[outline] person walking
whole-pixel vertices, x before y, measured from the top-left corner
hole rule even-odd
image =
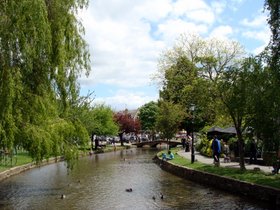
[[[250,146],[250,159],[249,163],[252,164],[257,162],[257,147],[256,143],[254,139],[252,139]]]
[[[220,162],[221,145],[221,144],[219,140],[215,134],[214,139],[212,142],[211,149],[212,147],[213,154],[214,164],[217,166],[219,166]]]
[[[181,139],[183,150],[186,146],[186,139],[184,138]]]

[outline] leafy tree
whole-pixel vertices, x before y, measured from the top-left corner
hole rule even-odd
[[[273,69],[271,70],[276,72],[274,73],[278,75],[277,79],[279,79],[280,77],[279,67],[280,65],[280,2],[276,0],[265,0],[265,6],[264,4],[265,9],[269,11],[268,23],[270,27],[272,34],[269,46],[268,47],[270,50],[271,55],[270,56],[269,62],[272,68]]]
[[[196,130],[197,130],[213,120],[213,103],[209,103],[209,97],[208,88],[211,84],[207,81],[199,77],[199,69],[184,55],[177,58],[177,62],[165,71],[165,80],[163,84],[162,90],[160,90],[160,97],[164,100],[171,101],[177,104],[181,104],[187,112],[192,104],[196,104],[196,116],[195,120]],[[185,129],[190,130],[191,128],[191,119],[187,118],[181,126]]]
[[[115,123],[114,118],[114,114],[110,107],[103,105],[98,105],[92,109],[89,114],[90,114],[92,115],[92,119],[90,125],[89,131],[97,135],[116,135],[118,132],[118,125]]]
[[[220,97],[228,114],[231,118],[237,133],[238,143],[239,147],[240,167],[243,171],[245,169],[244,152],[244,139],[243,134],[246,128],[250,125],[252,125],[252,121],[250,120],[252,115],[252,92],[255,86],[252,75],[256,64],[254,58],[248,58],[243,61],[239,67],[232,67],[227,71],[223,73],[221,81],[219,81],[218,86],[218,92],[220,93]]]
[[[264,63],[262,59],[255,58],[254,65],[254,70],[251,76],[251,80],[253,88],[249,91],[251,91],[252,114],[250,119],[246,119],[250,121],[255,133],[259,139],[261,139],[264,144],[264,151],[276,151],[279,145],[279,129],[277,119],[277,113],[275,113],[275,104],[276,106],[275,100],[273,97],[274,90],[270,68],[267,66],[263,66]]]
[[[261,55],[261,62],[268,65],[263,68],[258,68],[261,70],[258,71],[257,78],[262,83],[258,87],[259,94],[255,96],[255,122],[255,128],[258,135],[261,139],[263,139],[265,150],[272,151],[278,151],[280,145],[279,141],[280,129],[280,90],[279,86],[280,82],[280,73],[279,69],[280,63],[280,31],[279,27],[280,23],[280,2],[273,0],[265,0],[265,9],[269,11],[268,22],[270,26],[271,32],[271,37],[270,42],[265,51]]]
[[[2,26],[0,30],[0,109],[0,145],[10,150],[15,146],[22,145],[30,152],[33,158],[38,162],[51,154],[64,153],[68,158],[78,142],[85,142],[85,130],[81,123],[71,116],[70,110],[77,97],[79,89],[77,81],[77,77],[84,71],[89,72],[89,54],[85,42],[82,37],[83,28],[76,16],[77,10],[88,5],[86,0],[60,0],[56,1],[42,0],[35,1],[31,0],[11,0],[0,2],[0,22]]]
[[[179,103],[186,107],[190,107],[190,104],[195,104],[197,109],[197,120],[208,122],[212,122],[215,115],[215,107],[217,103],[218,97],[216,86],[217,81],[219,80],[224,71],[227,71],[227,69],[238,64],[238,60],[244,55],[244,51],[240,44],[234,41],[227,41],[215,39],[204,39],[196,35],[190,34],[191,35],[182,34],[173,48],[163,53],[159,62],[159,66],[158,73],[154,76],[161,88],[160,95],[163,99],[171,100],[175,103]]]
[[[244,51],[238,42],[213,39],[203,39],[199,36],[191,35],[190,36],[183,34],[173,48],[164,53],[159,63],[159,69],[157,77],[160,81],[162,88],[159,95],[165,100],[170,100],[177,104],[181,104],[185,107],[190,107],[191,103],[196,105],[196,127],[200,122],[209,123],[214,121],[215,116],[220,116],[219,111],[223,114],[231,114],[227,111],[234,111],[235,107],[229,107],[226,111],[223,106],[227,104],[225,99],[229,100],[231,95],[226,93],[230,91],[234,92],[239,88],[240,80],[236,82],[236,90],[232,89],[227,89],[219,85],[226,81],[234,83],[236,78],[230,78],[234,74],[229,74],[234,69],[238,69],[241,59],[244,55]],[[232,117],[237,115],[235,114],[231,115],[232,123],[237,126],[241,126],[239,119],[241,116],[242,119],[246,117],[243,112],[239,112],[238,120]],[[185,127],[189,126],[191,118],[187,118]],[[242,139],[240,138],[240,145],[242,145]],[[244,162],[240,164],[243,169]],[[241,155],[242,157],[242,152],[240,149]],[[241,162],[243,161],[241,157]]]
[[[162,137],[168,140],[172,139],[178,130],[179,127],[186,115],[186,113],[181,105],[166,101],[162,100],[163,101],[159,101],[159,111],[157,116],[156,125],[157,130],[161,132],[162,133]]]
[[[156,122],[156,117],[158,113],[159,110],[158,105],[156,102],[152,101],[151,102],[144,104],[139,110],[139,119],[141,126],[142,130],[149,131],[153,132],[152,133],[153,138],[154,138]]]
[[[132,132],[137,133],[140,131],[141,127],[139,119],[137,118],[134,119],[130,113],[129,113],[127,109],[123,112],[119,112],[114,115],[114,118],[116,122],[119,126],[119,134],[122,147],[123,145],[123,134],[126,133],[130,133]]]

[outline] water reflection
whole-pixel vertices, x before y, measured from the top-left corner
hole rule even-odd
[[[90,156],[80,159],[74,170],[68,173],[64,163],[58,163],[31,170],[17,176],[11,178],[0,183],[0,209],[93,209],[132,209],[136,210],[149,209],[266,209],[266,207],[226,193],[201,186],[197,184],[174,176],[161,170],[159,167],[152,162],[152,158],[157,151],[148,149],[132,149],[128,150]],[[126,192],[126,188],[132,188],[133,192]],[[61,199],[61,194],[65,194],[65,199]],[[160,199],[160,193],[165,197]]]

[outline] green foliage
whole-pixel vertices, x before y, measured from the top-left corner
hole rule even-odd
[[[271,30],[271,37],[270,42],[266,50],[261,55],[261,62],[267,64],[267,67],[259,68],[257,77],[258,81],[263,80],[262,89],[258,88],[258,92],[262,91],[262,94],[259,94],[259,99],[256,94],[255,96],[254,110],[256,113],[255,117],[256,121],[254,123],[256,128],[256,132],[260,138],[264,141],[264,149],[268,151],[275,151],[277,152],[280,146],[279,136],[280,134],[280,120],[280,88],[279,84],[280,80],[280,73],[279,69],[280,63],[280,32],[279,28],[280,22],[280,17],[279,13],[280,9],[280,2],[275,0],[265,0],[265,9],[270,13],[267,20]],[[258,102],[261,106],[256,106]],[[261,110],[263,110],[263,114],[261,114]]]
[[[211,147],[212,143],[212,140],[209,140],[205,134],[204,135],[200,135],[199,137],[200,141],[198,145],[196,146],[196,150],[200,152],[202,154],[209,157],[212,157],[212,151]]]
[[[269,11],[269,16],[267,20],[271,30],[272,34],[268,48],[270,52],[269,58],[269,62],[271,69],[274,74],[275,79],[279,82],[280,74],[279,70],[280,62],[280,2],[276,0],[265,0],[265,6],[264,4],[265,9]]]
[[[87,6],[88,0],[61,0],[55,1],[35,0],[11,0],[7,1],[0,1],[0,84],[0,147],[10,150],[17,146],[22,146],[29,151],[33,159],[38,162],[53,155],[62,155],[67,148],[77,147],[88,141],[88,134],[81,120],[72,115],[73,104],[77,99],[78,90],[77,77],[84,71],[89,73],[89,55],[86,44],[82,37],[83,27],[76,17],[77,11]],[[73,149],[68,149],[66,160],[71,159]]]
[[[161,132],[163,137],[169,140],[172,139],[178,130],[179,127],[185,117],[186,113],[185,113],[183,108],[179,105],[171,102],[165,101],[159,101],[159,112],[157,116],[156,125],[157,130]]]
[[[155,130],[156,118],[156,117],[158,113],[158,104],[155,102],[152,101],[148,103],[143,105],[139,110],[139,118],[141,125],[142,130],[146,130],[146,131],[150,130],[151,131]]]
[[[119,128],[117,124],[115,123],[114,118],[114,114],[110,107],[109,107],[102,105],[97,105],[97,106],[93,108],[90,112],[90,113],[92,116],[92,120],[90,124],[88,125],[91,125],[91,129],[90,131],[97,135],[117,135]]]
[[[199,130],[207,124],[212,124],[220,110],[224,111],[224,106],[220,98],[220,94],[217,89],[217,84],[225,72],[234,66],[238,65],[238,61],[244,53],[243,49],[238,42],[232,41],[227,41],[215,39],[204,39],[198,36],[182,34],[175,45],[171,50],[167,50],[162,56],[159,62],[159,70],[157,75],[157,79],[160,80],[161,89],[160,94],[160,98],[174,102],[174,103],[183,105],[189,114],[185,120],[184,128],[190,130],[191,126],[192,116],[188,109],[193,104],[196,106],[194,123],[195,127],[195,130]]]
[[[67,161],[67,168],[69,169],[73,169],[74,166],[79,156],[79,152],[78,148],[72,145],[66,144],[64,146],[63,155],[64,157]]]

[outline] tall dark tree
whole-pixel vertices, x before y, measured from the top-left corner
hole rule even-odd
[[[264,145],[264,151],[273,151],[277,152],[279,148],[280,144],[279,138],[280,132],[280,57],[280,2],[276,0],[265,0],[264,8],[269,12],[267,21],[270,27],[271,31],[271,35],[270,42],[265,51],[258,57],[260,65],[256,68],[255,75],[255,80],[257,93],[255,93],[254,102],[254,125],[255,131],[259,138],[263,141]]]
[[[237,133],[239,153],[240,160],[239,163],[242,170],[246,169],[245,166],[245,159],[244,161],[245,154],[244,147],[245,149],[244,138],[244,132],[248,126],[252,125],[253,96],[255,90],[255,86],[253,74],[257,65],[257,64],[254,58],[248,58],[241,62],[239,66],[228,69],[221,77],[221,79],[217,85],[219,94],[225,109],[224,109],[231,118]]]
[[[272,35],[271,36],[270,42],[268,47],[270,51],[271,55],[269,63],[270,63],[272,70],[273,71],[279,76],[275,78],[277,78],[279,83],[280,79],[280,68],[279,70],[280,62],[280,2],[277,0],[265,0],[265,9],[269,11],[269,16],[267,20],[271,30]]]

